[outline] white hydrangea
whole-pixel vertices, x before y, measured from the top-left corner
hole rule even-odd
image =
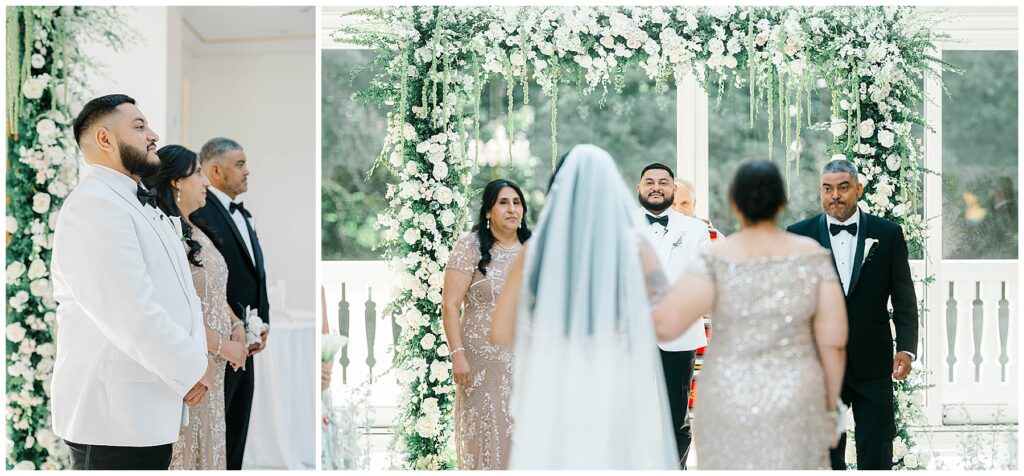
[[[26,267],[23,262],[18,261],[14,261],[7,266],[6,271],[6,280],[7,284],[15,284],[19,279],[26,271]]]
[[[35,280],[30,283],[30,291],[32,295],[40,298],[52,295],[52,285],[48,279],[43,278]]]
[[[30,297],[28,293],[23,290],[19,291],[13,296],[8,301],[9,305],[17,311],[21,310],[27,302]]]

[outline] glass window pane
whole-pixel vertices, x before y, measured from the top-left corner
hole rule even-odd
[[[768,158],[768,112],[763,100],[752,128],[749,117],[750,94],[747,88],[726,88],[719,104],[714,90],[709,101],[709,194],[708,201],[711,220],[719,230],[728,235],[739,231],[739,222],[730,211],[728,203],[728,187],[736,168],[746,158]],[[832,141],[832,135],[826,130],[808,130],[806,112],[802,109],[802,125],[799,165],[793,160],[789,176],[789,203],[777,223],[784,227],[822,212],[818,190],[820,170],[830,158],[825,149]],[[831,113],[831,96],[827,89],[813,89],[811,93],[811,123],[828,123]],[[774,118],[774,133],[772,159],[785,174],[786,166],[785,146],[779,136],[778,114],[776,110]],[[697,197],[698,202],[706,197]]]
[[[1017,195],[1018,157],[1018,51],[944,51],[943,59],[963,70],[964,74],[944,73],[943,81],[949,92],[942,100],[943,259],[1016,259],[1018,255]]]
[[[675,168],[676,160],[676,88],[671,84],[661,93],[642,71],[626,72],[621,94],[610,88],[605,95],[601,88],[581,98],[573,84],[562,85],[558,92],[557,153],[559,158],[575,145],[589,143],[607,150],[615,159],[627,185],[632,189],[639,180],[639,172],[649,163],[660,162]],[[514,112],[512,160],[509,159],[507,84],[503,79],[493,78],[482,93],[480,117],[481,125],[479,155],[480,170],[473,179],[470,212],[475,219],[481,191],[488,182],[497,178],[506,178],[517,182],[526,193],[529,212],[528,224],[536,223],[552,173],[551,127],[551,101],[534,81],[529,84],[529,104],[523,104],[523,86],[517,83],[513,95],[515,101]]]
[[[372,72],[366,69],[352,78],[353,68],[369,63],[376,55],[372,50],[322,50],[322,260],[380,260],[380,253],[372,250],[381,240],[380,232],[373,229],[377,214],[386,208],[385,192],[388,174],[384,167],[379,167],[369,179],[364,179],[381,151],[386,133],[386,117],[389,109],[354,99],[355,93],[368,87],[372,78]]]

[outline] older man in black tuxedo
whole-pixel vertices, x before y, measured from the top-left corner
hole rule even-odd
[[[917,351],[918,333],[917,301],[909,267],[907,245],[900,225],[860,211],[856,205],[863,192],[856,167],[847,160],[834,160],[825,165],[821,175],[820,193],[824,213],[790,226],[787,231],[816,239],[831,252],[845,292],[849,329],[847,368],[841,398],[853,409],[856,431],[857,469],[888,470],[892,469],[893,441],[896,430],[893,403],[893,379],[902,380],[908,376]],[[831,454],[832,469],[845,469],[845,434]],[[895,323],[895,354],[890,319]],[[891,316],[887,306],[891,298]]]
[[[263,254],[251,215],[236,197],[247,191],[247,178],[249,174],[245,152],[236,141],[225,138],[213,138],[203,146],[199,155],[203,171],[211,185],[208,190],[213,197],[207,200],[206,205],[197,211],[205,222],[211,226],[219,238],[217,245],[227,264],[229,272],[227,288],[228,301],[236,315],[245,320],[245,308],[256,310],[263,321],[269,325],[269,308]],[[227,366],[225,370],[225,388],[227,459],[227,470],[241,470],[254,390],[254,369],[252,355],[264,349],[269,330],[261,335],[262,341],[252,345],[244,370],[235,371]]]

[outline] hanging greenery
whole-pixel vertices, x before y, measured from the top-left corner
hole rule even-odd
[[[866,192],[860,205],[865,211],[901,223],[913,251],[922,249],[926,229],[915,203],[921,195],[921,157],[910,133],[912,124],[926,125],[917,107],[925,100],[919,84],[925,76],[939,77],[946,65],[932,55],[935,42],[944,38],[932,29],[935,20],[910,7],[636,7],[427,7],[368,8],[350,14],[361,22],[335,32],[336,41],[366,46],[379,53],[370,65],[378,72],[371,86],[358,98],[397,107],[388,117],[388,133],[377,165],[386,165],[398,180],[386,190],[391,207],[377,219],[385,238],[385,254],[401,277],[401,293],[391,306],[402,329],[394,370],[404,391],[396,434],[409,469],[452,469],[451,438],[454,397],[449,350],[444,340],[440,314],[442,274],[450,249],[465,226],[468,185],[477,164],[467,153],[470,127],[479,138],[480,91],[484,83],[497,78],[507,82],[510,135],[516,86],[535,81],[555,106],[559,84],[574,84],[580,95],[620,88],[625,68],[642,69],[659,89],[690,74],[720,98],[725,88],[747,88],[751,94],[750,120],[767,113],[769,133],[768,157],[784,161],[787,174],[800,159],[800,137],[806,128],[832,132],[831,155],[853,161],[862,172]],[[831,118],[811,118],[811,87],[829,88],[834,103]],[[553,167],[558,154],[556,112],[551,117]],[[786,151],[785,157],[770,157],[776,132]]]
[[[49,268],[54,227],[60,205],[77,181],[79,151],[71,132],[72,112],[81,107],[87,71],[96,66],[77,49],[85,41],[101,42],[117,49],[128,33],[122,23],[117,9],[106,7],[7,7],[6,37],[7,45],[7,172],[6,261],[7,305],[6,309],[7,409],[7,469],[62,469],[67,463],[67,447],[53,434],[49,405],[49,385],[56,349],[54,341],[55,307]]]

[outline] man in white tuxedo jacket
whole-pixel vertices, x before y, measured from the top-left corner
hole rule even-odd
[[[648,237],[655,250],[669,283],[675,282],[682,274],[686,264],[697,256],[698,251],[710,244],[710,236],[707,226],[703,221],[683,215],[672,209],[676,187],[672,170],[663,164],[653,163],[643,169],[640,182],[637,186],[638,199],[642,207],[637,212],[643,223],[648,224]],[[668,343],[659,343],[661,354],[681,469],[685,469],[688,452],[692,438],[689,420],[688,400],[697,350],[707,344],[703,318],[699,319],[680,337]]]
[[[178,438],[180,426],[187,422],[187,406],[200,404],[212,383],[207,373],[208,361],[201,305],[194,288],[185,251],[172,220],[155,207],[155,196],[139,184],[140,177],[153,172],[160,162],[155,153],[157,137],[131,98],[120,94],[96,98],[85,105],[74,123],[74,134],[86,161],[81,179],[60,210],[53,241],[52,272],[57,311],[56,358],[51,387],[53,431],[70,445],[73,469],[168,469],[172,445]]]

